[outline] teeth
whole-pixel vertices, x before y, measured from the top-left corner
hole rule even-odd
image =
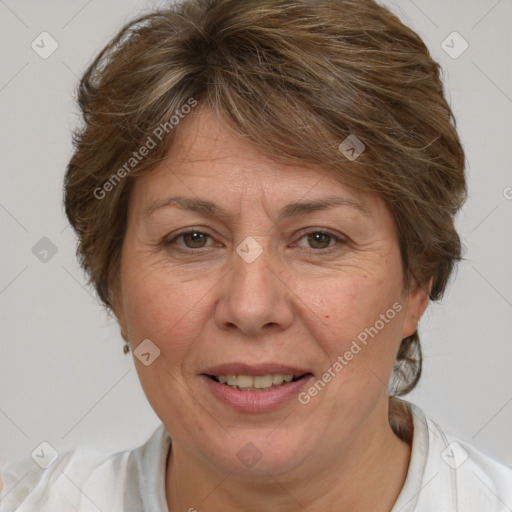
[[[262,388],[268,388],[272,386],[273,382],[273,380],[272,375],[266,375],[264,376],[255,376],[253,380],[253,387],[261,389]],[[240,377],[239,377],[239,383],[240,381]]]
[[[246,388],[257,387],[253,384],[254,382],[254,378],[250,376],[243,375],[239,375],[236,379],[236,385],[241,388]]]
[[[284,382],[291,382],[294,376],[289,374],[285,375],[281,374],[269,374],[267,375],[259,376],[237,375],[220,375],[216,376],[219,382],[241,390],[247,391],[260,390],[264,391],[280,385]]]
[[[279,385],[283,383],[284,378],[283,374],[276,374],[272,375],[272,384],[275,385]]]

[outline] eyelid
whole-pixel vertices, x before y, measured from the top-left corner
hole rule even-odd
[[[320,233],[329,235],[338,238],[342,238],[342,235],[334,232],[328,228],[314,227],[310,228],[304,228],[301,230],[299,230],[300,237],[302,237],[308,234],[315,233]]]
[[[162,242],[166,247],[172,244],[178,239],[189,233],[199,233],[207,237],[212,240],[214,240],[214,238],[208,231],[203,228],[186,227],[181,231],[165,236]],[[193,249],[183,246],[175,244],[180,248],[187,251],[196,251],[199,249]]]
[[[342,245],[348,242],[347,238],[343,235],[337,234],[326,228],[312,227],[314,228],[305,228],[296,235],[296,242],[293,243],[296,244],[305,237],[310,234],[319,233],[324,234],[334,239],[337,243],[324,248],[318,249],[303,247],[301,248],[308,251],[316,253],[326,252],[334,250],[337,246]],[[187,227],[180,231],[164,238],[163,243],[166,246],[174,244],[181,250],[188,252],[197,252],[208,247],[216,243],[197,248],[190,248],[177,244],[175,241],[190,233],[199,233],[214,241],[214,237],[203,228]]]
[[[322,249],[302,248],[313,252],[319,253],[322,252],[326,252],[330,250],[334,250],[336,247],[336,245],[344,244],[348,242],[348,239],[344,236],[340,234],[337,234],[328,229],[324,228],[304,228],[306,229],[301,231],[299,236],[297,236],[297,241],[295,244],[306,236],[310,234],[319,233],[327,235],[335,240],[338,243]]]

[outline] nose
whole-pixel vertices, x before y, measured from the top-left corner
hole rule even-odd
[[[262,253],[253,261],[249,262],[234,252],[231,269],[226,275],[219,290],[219,299],[216,305],[215,314],[215,320],[218,327],[225,330],[238,330],[247,335],[254,336],[260,336],[287,329],[293,323],[292,292],[278,273],[282,263],[271,253],[269,249],[263,249]]]

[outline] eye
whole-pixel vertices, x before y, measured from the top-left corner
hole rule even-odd
[[[331,247],[337,243],[343,241],[338,237],[332,234],[326,232],[320,231],[315,231],[307,233],[300,238],[299,242],[305,239],[310,248],[315,249],[326,249]]]
[[[199,231],[193,230],[191,231],[183,232],[176,236],[172,239],[167,242],[166,241],[166,245],[171,245],[175,244],[181,247],[188,249],[198,249],[203,248],[207,246],[207,241],[211,236]],[[178,244],[177,241],[182,240],[184,244]]]
[[[207,241],[212,238],[207,234],[198,230],[191,230],[178,234],[171,239],[165,242],[166,247],[174,245],[185,250],[192,250],[205,248],[212,244]],[[303,235],[297,244],[302,247],[317,250],[325,250],[343,242],[338,236],[324,231],[313,231]],[[307,247],[301,241],[306,240]]]

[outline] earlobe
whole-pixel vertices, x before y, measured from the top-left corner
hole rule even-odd
[[[411,336],[417,329],[418,324],[426,309],[429,303],[430,292],[432,285],[432,279],[430,279],[426,287],[422,287],[418,286],[410,292],[407,298],[402,333],[402,339]]]

